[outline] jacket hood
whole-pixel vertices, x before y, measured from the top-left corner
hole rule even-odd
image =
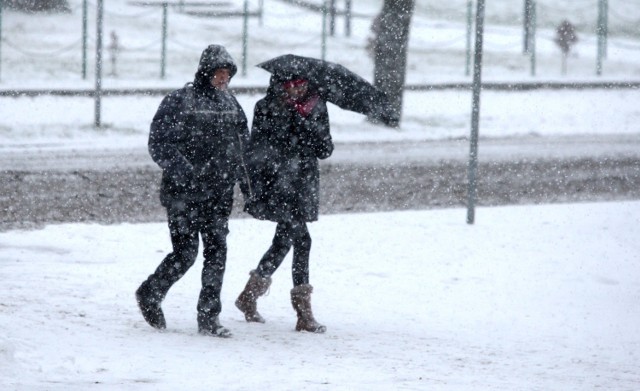
[[[194,85],[200,87],[209,85],[212,76],[216,69],[223,68],[229,69],[232,78],[237,72],[237,67],[232,57],[222,45],[209,45],[202,53],[196,74],[195,73]]]

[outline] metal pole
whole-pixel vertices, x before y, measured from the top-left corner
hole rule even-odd
[[[530,30],[531,20],[531,13],[530,15],[531,7],[531,0],[524,0],[523,24],[523,30],[524,34],[523,39],[523,53],[525,54],[529,53]]]
[[[166,58],[166,49],[167,33],[168,3],[163,1],[162,5],[163,13],[162,28],[161,63],[161,67],[160,76],[163,80],[165,78]]]
[[[466,58],[465,73],[465,77],[470,75],[471,51],[471,45],[472,23],[473,25],[472,18],[472,0],[467,1],[467,23],[466,46]]]
[[[479,126],[480,104],[483,43],[484,11],[485,9],[484,0],[478,0],[476,15],[476,23],[474,68],[472,106],[470,150],[468,173],[468,197],[467,224],[473,224],[475,219],[476,187],[476,179],[478,156],[478,142]]]
[[[597,33],[597,50],[596,69],[596,73],[599,77],[602,73],[602,67],[603,45],[603,4],[603,0],[598,0],[598,10]]]
[[[263,26],[263,20],[264,4],[264,0],[260,0],[259,3],[259,26]]]
[[[608,0],[603,0],[603,56],[606,60],[607,56],[607,52],[608,30]]]
[[[96,128],[101,128],[101,105],[102,83],[102,48],[103,26],[103,0],[97,0],[97,16],[96,27],[97,31],[96,36],[96,56],[95,73],[96,71],[95,80],[95,119],[94,124]]]
[[[0,81],[1,79],[1,68],[2,58],[1,54],[2,40],[2,17],[3,1],[5,0],[0,0]]]
[[[83,0],[82,13],[82,77],[85,81],[87,77],[87,60],[88,42],[87,44],[88,38],[88,0]]]
[[[352,1],[350,0],[345,0],[345,34],[347,37],[351,36],[351,20],[352,14],[351,16]]]
[[[247,72],[247,59],[248,37],[248,0],[244,0],[243,22],[242,45],[242,76],[246,76]]]
[[[531,16],[531,21],[532,21],[531,25],[530,50],[530,58],[531,76],[536,76],[536,46],[537,14],[537,10],[536,8],[537,4],[534,0],[532,3]]]
[[[335,29],[336,9],[336,0],[329,0],[330,4],[330,9],[329,7],[330,15],[330,36],[334,36],[335,34]]]
[[[327,19],[328,10],[327,3],[330,0],[326,0],[323,2],[322,11],[322,23],[321,46],[321,59],[324,60],[326,59],[326,37],[327,33],[326,29]]]

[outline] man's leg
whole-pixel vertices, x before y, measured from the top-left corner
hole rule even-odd
[[[180,279],[194,263],[198,252],[198,232],[192,224],[192,212],[186,207],[181,208],[168,208],[169,228],[173,251],[167,255],[154,272],[141,285],[136,292],[136,297],[143,316],[150,325],[156,328],[165,328],[166,324],[161,307],[161,303],[172,285]]]
[[[223,281],[226,264],[227,248],[226,240],[228,233],[228,216],[211,215],[205,217],[206,221],[201,231],[203,243],[203,251],[204,261],[202,273],[202,286],[197,307],[199,332],[223,337],[230,336],[230,332],[220,325],[218,318],[221,311],[220,293],[222,288]]]

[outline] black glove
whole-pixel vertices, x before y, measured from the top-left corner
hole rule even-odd
[[[183,164],[177,163],[173,164],[169,169],[169,175],[174,183],[178,186],[183,187],[191,186],[195,178],[193,166],[187,162],[181,163]]]

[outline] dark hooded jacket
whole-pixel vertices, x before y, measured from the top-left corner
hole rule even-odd
[[[242,108],[231,93],[214,88],[210,82],[215,70],[221,68],[228,68],[232,77],[238,71],[233,60],[223,46],[209,45],[202,54],[194,82],[167,95],[160,104],[151,124],[148,146],[151,157],[163,170],[160,197],[162,205],[168,207],[177,202],[214,202],[218,213],[228,215],[231,211],[233,199],[233,188],[236,182],[240,181],[242,190],[247,193],[247,173],[244,164],[244,155],[249,136],[247,120]]]
[[[319,206],[319,159],[324,159],[330,156],[334,148],[330,133],[329,118],[326,103],[320,98],[307,116],[302,115],[281,98],[283,91],[279,80],[272,78],[266,97],[256,103],[250,142],[250,155],[248,163],[253,193],[253,197],[244,209],[256,218],[279,222],[296,220],[313,221],[318,220]]]

